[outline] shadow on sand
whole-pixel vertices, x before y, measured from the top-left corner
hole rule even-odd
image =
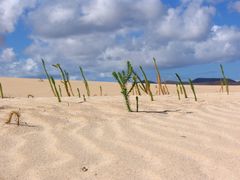
[[[178,112],[182,110],[180,109],[176,109],[178,110],[170,110],[156,111],[138,111],[138,113],[156,113],[163,114],[167,114],[171,112]]]

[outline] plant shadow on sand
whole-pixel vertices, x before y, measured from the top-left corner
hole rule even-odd
[[[171,112],[180,112],[181,110],[182,109],[179,109],[175,110],[170,110],[156,111],[152,110],[146,111],[147,110],[143,111],[137,111],[140,113],[156,113],[163,114],[167,114]],[[191,111],[191,113],[192,113],[192,112]]]
[[[20,122],[19,126],[32,128],[39,127],[36,125],[30,125],[25,122]],[[5,125],[11,125],[18,126],[15,122],[11,122],[7,124]]]

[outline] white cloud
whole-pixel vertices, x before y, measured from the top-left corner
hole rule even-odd
[[[230,2],[229,4],[229,8],[239,13],[240,13],[240,1],[236,1],[234,2]]]
[[[166,15],[164,16],[163,20],[159,22],[157,29],[158,32],[160,36],[162,36],[166,37],[170,39],[181,39],[185,40],[200,39],[204,37],[207,33],[211,27],[211,23],[212,17],[215,13],[215,8],[210,6],[211,7],[203,7],[200,5],[202,4],[197,1],[191,1],[190,3],[186,3],[186,1],[182,6],[175,8],[169,8]]]
[[[8,33],[14,31],[15,24],[16,24],[19,17],[20,16],[21,16],[25,9],[33,7],[36,2],[36,0],[0,0],[0,34],[3,33]]]
[[[1,76],[23,76],[35,76],[39,75],[39,69],[38,64],[34,60],[30,58],[26,59],[17,59],[16,54],[13,48],[4,48],[0,54],[0,59],[1,67],[0,65]]]
[[[15,60],[15,51],[14,53],[13,48],[5,48],[7,49],[3,49],[0,55],[0,62],[11,62]]]
[[[45,37],[60,37],[74,35],[90,34],[91,33],[100,32],[111,33],[127,27],[129,28],[133,28],[136,26],[142,26],[149,22],[158,18],[162,11],[162,3],[158,0],[140,0],[137,2],[133,0],[100,0],[80,1],[82,0],[70,1],[54,0],[48,3],[46,2],[40,5],[36,10],[31,12],[28,16],[29,21],[34,30],[34,35],[39,35]],[[42,18],[47,25],[42,25]]]

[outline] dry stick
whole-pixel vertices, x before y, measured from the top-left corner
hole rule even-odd
[[[163,88],[163,93],[166,94],[166,89],[163,85],[162,90]]]
[[[81,94],[79,88],[77,88],[77,90],[79,98],[81,98]]]
[[[13,112],[10,112],[8,120],[4,123],[9,124],[14,116],[14,114],[17,118],[17,124],[19,127],[20,123],[20,113],[16,111],[11,111]]]
[[[70,97],[71,95],[68,88],[68,83],[65,72],[63,70],[60,65],[61,64],[56,64],[52,66],[56,68],[57,68],[60,72],[62,79],[63,84],[64,84],[67,95]]]
[[[51,82],[51,79],[48,73],[45,65],[45,62],[42,58],[42,65],[48,80],[52,91],[54,95],[55,96],[56,96],[53,86]]]
[[[181,99],[180,96],[179,88],[179,84],[176,84],[176,88],[178,96],[179,101]]]
[[[0,82],[0,91],[1,97],[3,100],[4,96],[3,93],[2,84]]]
[[[169,95],[170,94],[168,88],[166,84],[166,82],[164,82],[164,86],[166,90],[166,93]]]
[[[136,112],[138,112],[139,106],[139,99],[137,95],[136,97]]]
[[[194,95],[195,101],[197,101],[197,98],[195,90],[193,83],[191,79],[189,79],[189,81],[192,91]]]
[[[54,78],[52,76],[50,77],[51,81],[51,82],[53,85],[55,93],[58,99],[58,102],[61,102],[61,99],[58,91],[56,86]]]
[[[185,98],[189,98],[187,96],[186,90],[180,77],[176,72],[175,74],[179,81],[181,86],[182,86],[182,87],[184,94]]]
[[[229,86],[227,78],[226,78],[222,64],[220,64],[221,71],[223,78],[223,82],[226,87],[226,91],[229,96]]]
[[[80,66],[79,68],[83,79],[84,81],[85,87],[87,92],[87,96],[90,96],[90,91],[89,86],[84,74],[82,67]]]
[[[32,97],[30,98],[34,98],[34,96],[30,94],[29,93],[28,98]]]
[[[160,73],[157,65],[156,60],[154,57],[153,60],[155,68],[157,75],[158,90],[158,95],[162,94],[161,93],[161,91],[164,96],[164,92],[162,86]]]

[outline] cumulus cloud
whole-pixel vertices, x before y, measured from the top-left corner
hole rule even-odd
[[[5,48],[7,49],[3,49],[1,54],[0,57],[0,61],[1,63],[6,62],[11,62],[15,60],[15,51],[14,53],[13,48]]]
[[[170,8],[167,10],[167,14],[163,17],[163,20],[159,22],[157,29],[159,36],[164,36],[171,39],[181,39],[185,40],[200,39],[204,37],[207,33],[211,27],[211,23],[212,17],[215,13],[215,8],[211,6],[207,7],[201,7],[201,3],[197,1],[191,1],[187,3],[185,2],[182,6],[175,8]]]
[[[39,75],[39,68],[37,64],[34,60],[30,58],[24,59],[18,59],[15,52],[13,48],[6,48],[1,51],[0,52],[0,59],[1,67],[0,65],[1,76],[23,76],[30,76]]]
[[[128,28],[134,28],[135,26],[144,25],[150,21],[158,18],[160,13],[162,9],[162,3],[158,0],[141,0],[137,1],[131,0],[126,1],[118,0],[99,0],[81,1],[83,0],[71,1],[54,0],[48,3],[46,2],[40,5],[36,10],[29,14],[28,19],[32,26],[36,35],[47,37],[60,37],[72,35],[77,35],[88,34],[97,32],[101,32],[110,33],[117,30]],[[44,19],[46,26],[42,25],[42,19]]]
[[[236,2],[231,2],[229,5],[230,8],[235,11],[240,13],[240,1],[234,1]]]
[[[14,0],[0,0],[0,33],[8,33],[14,31],[15,24],[16,24],[19,17],[20,16],[21,16],[25,9],[30,8],[31,8],[35,5],[36,1],[37,0],[20,0],[22,1]]]

